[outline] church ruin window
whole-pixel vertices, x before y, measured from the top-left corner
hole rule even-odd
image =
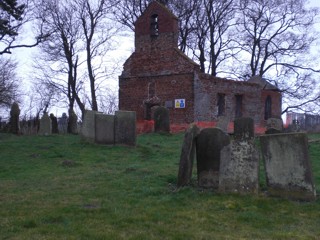
[[[221,93],[218,93],[217,98],[218,115],[219,116],[224,115],[225,111],[225,94]]]
[[[243,99],[243,95],[235,95],[235,118],[239,118],[242,117]]]
[[[272,96],[268,95],[265,101],[265,110],[264,119],[266,120],[270,118],[272,113],[272,102],[271,97]]]
[[[151,17],[151,21],[150,30],[151,36],[158,36],[159,34],[158,16],[157,14],[153,14]]]

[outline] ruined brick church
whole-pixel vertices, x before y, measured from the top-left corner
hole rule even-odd
[[[241,117],[252,117],[257,127],[265,126],[267,118],[281,115],[281,93],[278,88],[259,77],[254,77],[247,81],[236,81],[224,79],[201,73],[199,65],[185,55],[178,47],[178,19],[163,4],[153,0],[135,23],[135,50],[124,64],[123,71],[119,79],[119,110],[136,111],[138,123],[152,119],[153,110],[158,106],[164,106],[169,109],[170,121],[171,125],[185,125],[193,122],[200,123],[216,123],[221,115],[232,121],[236,118]]]

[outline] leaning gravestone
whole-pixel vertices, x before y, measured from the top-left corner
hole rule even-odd
[[[254,138],[254,123],[252,118],[240,118],[235,120],[234,125],[234,132],[235,140],[231,142],[231,144],[223,148],[221,152],[221,157],[219,181],[219,189],[221,192],[242,193],[258,193],[259,185],[259,154],[255,147]]]
[[[116,111],[115,114],[115,144],[134,145],[132,146],[136,145],[136,112],[132,111]]]
[[[97,112],[98,111],[86,110],[85,111],[83,121],[81,129],[81,136],[83,140],[90,142],[94,142],[95,140],[95,115]]]
[[[101,144],[112,144],[112,146],[115,142],[115,134],[114,127],[115,117],[114,115],[96,114],[95,117],[95,142]]]
[[[49,118],[48,113],[45,112],[42,117],[40,121],[39,131],[38,134],[41,135],[51,135],[52,133],[52,125],[50,117]]]
[[[281,118],[270,118],[267,120],[266,127],[266,134],[271,134],[282,133],[283,131],[283,122]]]
[[[306,133],[291,133],[289,134],[279,134],[265,135],[260,137],[261,146],[266,172],[267,187],[270,195],[288,198],[298,200],[316,200],[316,195],[308,150],[308,141]]]
[[[197,163],[198,183],[200,187],[213,188],[218,188],[219,182],[220,155],[220,152],[222,148],[230,144],[230,138],[225,132],[218,128],[206,128],[201,131],[198,136],[196,140],[196,149]]]
[[[188,128],[186,132],[184,138],[181,151],[179,168],[177,186],[179,187],[187,185],[190,182],[192,175],[193,162],[195,154],[195,140],[200,131],[200,129],[194,124]]]
[[[157,107],[154,113],[154,130],[156,133],[159,132],[169,133],[170,131],[170,124],[169,115],[169,111],[167,108],[163,107]]]

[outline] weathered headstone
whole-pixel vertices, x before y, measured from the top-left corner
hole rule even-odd
[[[217,120],[217,122],[216,127],[221,129],[225,132],[227,133],[228,131],[228,127],[230,120],[228,116],[219,116]]]
[[[194,124],[187,129],[187,130],[184,137],[184,141],[183,142],[181,151],[179,168],[177,186],[179,187],[187,185],[190,182],[192,175],[193,162],[195,154],[195,149],[196,145],[195,140],[200,131],[200,129]]]
[[[83,121],[81,129],[81,136],[83,140],[90,142],[94,142],[95,140],[95,114],[97,113],[96,111],[86,110],[85,111]]]
[[[50,117],[49,118],[48,113],[45,112],[40,120],[39,132],[37,133],[40,135],[51,135],[52,133],[52,125]]]
[[[316,195],[311,166],[308,150],[308,141],[306,133],[291,133],[289,134],[281,134],[265,135],[260,137],[261,146],[266,172],[267,187],[270,195],[283,197],[291,199],[304,200],[316,200]]]
[[[201,131],[198,136],[196,140],[196,149],[197,163],[198,183],[200,187],[214,188],[218,188],[219,182],[220,155],[221,149],[226,146],[230,144],[230,139],[228,135],[219,128],[206,128]]]
[[[114,124],[115,120],[115,116],[114,115],[110,115],[100,114],[97,113],[95,116],[95,141],[96,143],[105,144],[114,144],[115,142],[115,133],[114,129],[115,125]]]
[[[61,117],[61,118],[58,119],[58,128],[60,133],[67,133],[68,118],[66,113],[63,113]]]
[[[267,120],[266,127],[266,134],[273,134],[282,133],[283,131],[283,122],[281,118],[270,118]]]
[[[11,107],[10,116],[10,124],[9,122],[10,128],[10,133],[17,134],[18,134],[20,130],[19,123],[19,118],[20,112],[19,105],[15,102],[14,102]]]
[[[160,132],[169,133],[170,131],[170,124],[169,115],[169,111],[167,108],[163,107],[157,107],[155,111],[154,112],[154,131],[156,132]]]
[[[241,118],[235,119],[234,124],[234,139],[239,140],[250,140],[254,138],[254,120],[251,118],[246,118],[245,117]]]
[[[54,114],[51,113],[50,116],[52,127],[52,133],[54,134],[58,134],[59,132],[58,127],[58,123],[57,119],[54,115]]]
[[[136,144],[136,112],[132,111],[116,111],[115,114],[115,144],[134,145]]]
[[[78,126],[77,122],[78,118],[74,111],[72,110],[73,111],[69,111],[68,128],[68,132],[72,134],[78,134]]]

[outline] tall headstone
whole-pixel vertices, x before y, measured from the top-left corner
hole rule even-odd
[[[198,136],[196,140],[196,149],[197,163],[198,183],[200,187],[213,188],[218,188],[219,182],[219,176],[220,162],[221,158],[220,155],[222,148],[230,144],[230,138],[225,132],[218,128],[206,128],[201,131]]]
[[[97,113],[95,116],[95,142],[101,144],[114,144],[115,142],[115,133],[114,129],[115,125],[114,124],[115,120],[115,116],[113,115],[109,115],[101,114]]]
[[[14,102],[11,107],[10,116],[10,133],[17,134],[18,134],[20,130],[19,123],[19,119],[20,111],[18,103]]]
[[[98,112],[90,110],[85,110],[83,121],[81,129],[81,136],[83,140],[90,142],[94,142],[95,140],[95,114]]]
[[[316,200],[316,195],[308,149],[308,139],[306,133],[290,133],[288,134],[279,134],[265,135],[260,137],[261,146],[266,172],[267,187],[270,195],[299,200]]]
[[[64,134],[67,133],[68,118],[66,113],[63,113],[61,117],[62,118],[59,118],[58,122],[58,126],[59,132]]]
[[[259,187],[259,154],[255,147],[254,138],[254,123],[252,118],[240,118],[235,120],[234,125],[234,139],[231,144],[223,148],[221,152],[221,157],[219,183],[219,189],[221,192],[242,193],[258,193]]]
[[[50,116],[52,127],[52,133],[54,134],[58,134],[59,132],[58,127],[58,123],[57,119],[54,115],[54,114],[51,113]]]
[[[196,146],[195,140],[200,131],[200,129],[194,124],[193,123],[187,130],[184,137],[184,141],[183,142],[181,151],[179,168],[177,186],[179,187],[187,185],[191,181],[193,164],[194,159],[195,155],[195,150]]]
[[[72,134],[78,134],[78,124],[77,122],[78,118],[74,111],[72,110],[73,111],[69,111],[68,128],[68,132]]]
[[[155,111],[154,112],[154,131],[156,132],[160,132],[169,133],[170,131],[170,124],[169,115],[169,111],[167,108],[163,107],[157,107]]]
[[[38,134],[41,135],[51,135],[52,133],[52,125],[50,117],[49,118],[48,113],[45,112],[40,120],[40,125]]]
[[[136,112],[132,111],[116,111],[115,114],[115,144],[133,145],[134,147],[136,144]]]

